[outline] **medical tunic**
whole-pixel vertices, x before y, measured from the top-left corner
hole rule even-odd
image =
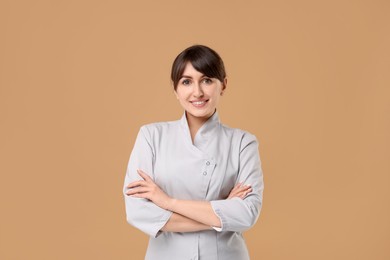
[[[258,149],[258,141],[254,135],[246,131],[229,127],[221,123],[216,109],[214,114],[203,124],[196,134],[193,144],[191,137],[185,110],[180,120],[147,124],[140,127],[128,164],[123,190],[126,208],[127,222],[150,236],[145,259],[158,260],[176,260],[190,259],[213,260],[219,259],[226,260],[233,260],[250,259],[242,233],[254,225],[258,218],[262,204],[263,186],[263,176]],[[132,197],[125,194],[128,183],[141,179],[137,173],[136,169],[141,169],[154,179],[155,183],[170,196],[177,199],[190,200],[209,200],[214,211],[221,221],[222,228],[195,232],[164,232],[160,231],[173,213],[157,206],[152,202],[146,199]],[[238,198],[226,199],[234,186],[239,182],[252,186],[253,191],[243,199]]]

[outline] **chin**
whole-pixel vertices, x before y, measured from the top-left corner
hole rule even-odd
[[[212,114],[212,112],[207,110],[203,111],[196,111],[189,109],[191,110],[187,110],[187,112],[191,114],[192,116],[202,118],[207,117]]]

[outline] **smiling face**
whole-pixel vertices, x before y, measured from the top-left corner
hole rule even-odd
[[[187,113],[188,120],[196,120],[205,121],[214,113],[221,95],[226,87],[226,79],[222,82],[215,78],[208,77],[194,68],[190,62],[188,62],[180,79],[175,90],[175,94],[181,105]]]

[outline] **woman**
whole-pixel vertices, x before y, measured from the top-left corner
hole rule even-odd
[[[253,226],[257,220],[262,205],[263,177],[258,150],[258,143],[255,136],[246,131],[229,127],[220,123],[217,108],[219,100],[226,88],[227,82],[223,61],[215,51],[205,46],[197,45],[188,48],[177,56],[172,67],[171,77],[175,94],[184,110],[181,120],[148,124],[141,127],[134,145],[129,161],[123,190],[126,204],[127,222],[149,235],[150,239],[145,259],[171,260],[180,259],[240,260],[249,258],[242,232]]]

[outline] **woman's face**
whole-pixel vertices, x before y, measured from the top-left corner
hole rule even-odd
[[[207,119],[213,114],[217,106],[220,97],[226,86],[226,78],[223,83],[219,80],[215,78],[210,78],[204,75],[195,69],[190,62],[188,62],[181,78],[179,81],[175,94],[181,105],[187,112],[187,116],[194,117],[201,119]]]

